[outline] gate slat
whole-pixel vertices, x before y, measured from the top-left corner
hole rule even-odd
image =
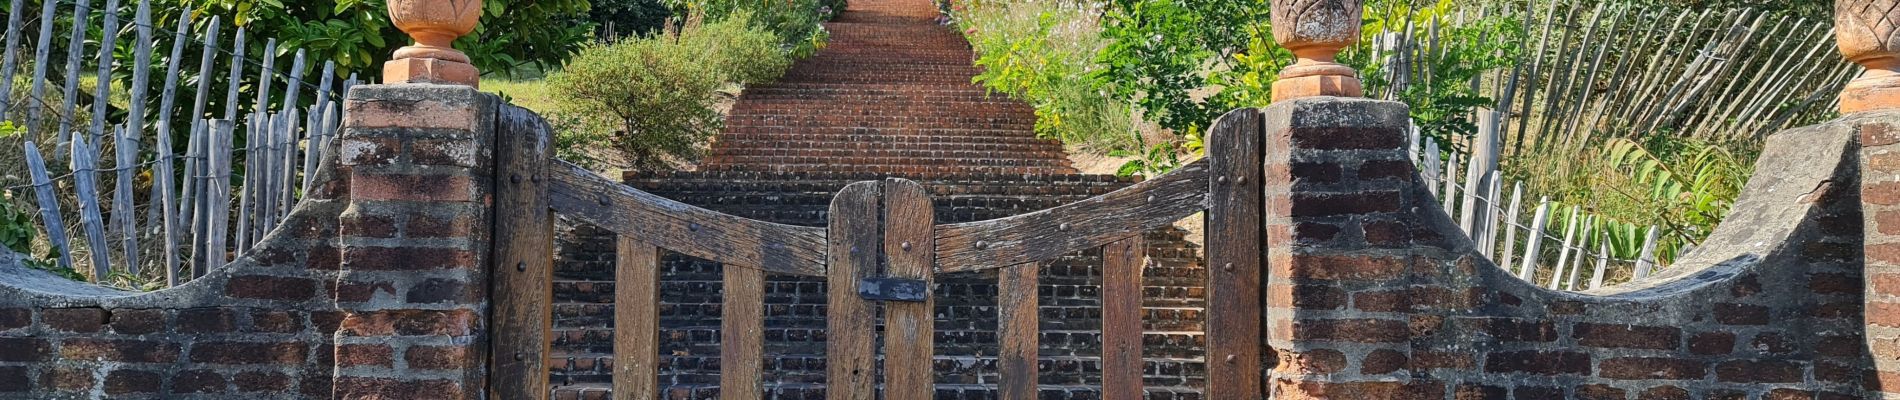
[[[1138,400],[1143,398],[1142,307],[1142,271],[1145,255],[1145,241],[1140,235],[1113,242],[1103,247],[1103,268],[1102,311],[1103,315],[1102,364],[1103,400]]]
[[[552,322],[552,257],[553,217],[547,192],[550,138],[548,125],[523,108],[502,107],[496,135],[500,144],[495,155],[497,171],[506,171],[507,176],[498,176],[495,198],[496,231],[494,283],[493,332],[489,391],[494,399],[536,399],[548,396],[548,359]]]
[[[1263,208],[1262,171],[1262,115],[1258,109],[1242,109],[1223,116],[1214,127],[1207,146],[1210,164],[1210,206],[1206,214],[1207,238],[1206,253],[1208,265],[1207,300],[1207,383],[1209,399],[1257,399],[1263,396],[1260,379],[1261,300],[1260,295],[1262,244],[1260,212]]]
[[[660,253],[657,247],[639,241],[629,236],[618,236],[615,290],[615,323],[613,393],[616,399],[659,399],[658,376],[658,292]]]
[[[839,192],[830,205],[828,231],[828,296],[826,361],[827,367],[827,398],[833,400],[870,400],[875,398],[875,347],[874,316],[870,303],[858,295],[859,280],[875,271],[877,263],[878,230],[876,213],[880,195],[880,185],[875,182],[861,182],[849,185]]]
[[[934,375],[932,358],[934,347],[934,303],[932,294],[927,291],[921,302],[890,301],[885,303],[886,317],[886,398],[894,400],[928,400],[934,396]],[[934,259],[932,238],[934,221],[933,207],[928,193],[919,183],[901,179],[885,180],[884,207],[884,252],[887,258],[888,274],[893,278],[922,280],[926,288],[931,286]]]
[[[722,267],[724,274],[722,305],[720,392],[721,398],[742,399],[763,399],[762,363],[763,345],[764,271],[755,267],[726,264]]]
[[[998,367],[1000,371],[999,398],[1005,400],[1032,400],[1037,399],[1039,346],[1039,263],[1032,262],[1010,266],[999,271],[999,324],[997,333],[1000,343]]]

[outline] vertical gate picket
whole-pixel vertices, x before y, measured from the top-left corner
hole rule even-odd
[[[1005,267],[999,271],[998,285],[999,301],[999,320],[997,336],[1000,343],[998,366],[1000,374],[998,397],[1004,400],[1032,400],[1037,399],[1040,320],[1038,288],[1039,282],[1039,263],[1032,262]]]
[[[614,305],[615,311],[613,392],[615,399],[659,399],[658,376],[658,305],[660,253],[658,248],[622,234],[618,237]]]
[[[1102,330],[1102,400],[1138,400],[1143,398],[1142,307],[1142,271],[1145,255],[1145,241],[1139,235],[1113,242],[1103,247]]]
[[[934,375],[932,358],[934,343],[934,302],[928,290],[933,280],[934,250],[933,239],[934,213],[929,193],[917,182],[900,179],[889,179],[884,182],[883,241],[889,276],[893,278],[921,280],[926,291],[921,301],[889,301],[885,303],[886,317],[885,364],[886,398],[894,400],[924,400],[934,396]]]
[[[721,323],[720,398],[745,399],[763,398],[762,362],[763,354],[763,307],[764,271],[756,267],[726,264],[722,268],[724,273]]]
[[[828,299],[826,359],[827,367],[827,398],[833,400],[870,400],[875,398],[875,346],[874,317],[871,304],[857,294],[860,280],[876,272],[879,244],[877,220],[881,186],[876,182],[859,182],[847,186],[837,194],[830,205],[828,231],[827,268]]]
[[[1262,246],[1261,215],[1264,193],[1262,189],[1262,115],[1259,109],[1240,109],[1218,119],[1208,139],[1210,170],[1210,207],[1206,213],[1208,279],[1207,286],[1207,394],[1210,399],[1258,399],[1264,397],[1260,380],[1261,299],[1260,294]]]
[[[495,156],[498,189],[494,195],[495,245],[492,273],[494,300],[491,330],[494,334],[489,363],[492,367],[489,391],[495,399],[538,399],[549,395],[547,361],[552,328],[553,220],[547,188],[547,173],[550,144],[548,126],[528,110],[510,106],[502,108],[496,134],[498,144]]]

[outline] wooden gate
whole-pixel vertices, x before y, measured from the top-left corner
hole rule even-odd
[[[615,399],[658,399],[658,287],[662,249],[724,264],[720,367],[721,398],[762,399],[764,281],[766,273],[824,277],[827,282],[827,398],[832,399],[876,399],[925,399],[933,397],[933,275],[999,268],[1000,395],[1004,399],[1033,399],[1037,397],[1038,263],[1069,253],[1101,246],[1104,256],[1102,292],[1102,376],[1104,400],[1142,398],[1142,233],[1206,211],[1208,281],[1206,318],[1208,397],[1216,399],[1263,399],[1261,384],[1262,148],[1262,117],[1257,109],[1236,110],[1218,121],[1209,138],[1209,157],[1145,182],[1079,202],[1010,218],[936,226],[930,196],[920,184],[899,178],[847,185],[831,202],[828,227],[799,227],[741,218],[662,198],[612,181],[573,164],[550,157],[550,133],[545,121],[524,110],[506,105],[499,125],[496,178],[490,394],[497,399],[541,399],[549,395],[553,215],[557,213],[617,232],[613,395]],[[884,304],[885,348],[877,349],[875,303]],[[879,356],[884,360],[882,379],[877,376]]]

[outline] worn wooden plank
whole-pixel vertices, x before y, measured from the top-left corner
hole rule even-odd
[[[1526,234],[1526,246],[1519,269],[1518,276],[1527,281],[1532,281],[1537,271],[1537,264],[1544,237],[1544,231],[1547,227],[1551,203],[1547,197],[1541,199],[1539,204],[1534,213],[1533,221]]]
[[[0,63],[0,88],[0,93],[7,94],[0,97],[0,118],[11,119],[12,99],[14,80],[18,67],[18,58],[23,26],[23,16],[27,14],[23,0],[12,0],[10,4],[6,35],[6,42],[4,46],[4,56]],[[45,8],[53,8],[50,4]]]
[[[61,267],[70,269],[74,268],[68,234],[64,222],[61,218],[60,205],[57,199],[56,187],[51,180],[44,160],[35,142],[29,140],[23,143],[24,153],[35,192],[36,200],[40,210],[41,222],[48,236],[48,242],[53,246]]]
[[[997,365],[999,371],[998,398],[1005,400],[1038,400],[1038,372],[1040,323],[1038,285],[1039,263],[1031,262],[1011,266],[998,270],[998,302],[999,320],[996,334],[1000,343]],[[1107,378],[1104,374],[1104,382],[1108,384]]]
[[[61,146],[70,144],[74,121],[81,67],[80,61],[84,48],[86,34],[89,27],[87,21],[91,15],[90,0],[76,0],[71,32],[69,39],[66,68],[62,70],[65,76],[62,96],[62,107],[55,111],[60,120],[57,136]]]
[[[927,294],[922,302],[885,302],[885,398],[893,400],[926,400],[934,397],[934,374],[932,357],[934,348],[934,300]],[[916,182],[903,179],[889,179],[883,182],[883,245],[888,275],[895,278],[923,280],[927,289],[934,279],[933,228],[935,220],[932,202],[926,189]]]
[[[1566,221],[1565,233],[1560,245],[1558,261],[1554,266],[1554,271],[1547,287],[1554,290],[1560,287],[1573,254],[1576,233],[1579,226],[1580,209],[1574,205],[1570,209],[1569,217]]]
[[[1146,244],[1139,235],[1112,242],[1103,247],[1102,298],[1102,400],[1139,400],[1144,397],[1143,384],[1143,295],[1142,291]]]
[[[1597,255],[1595,267],[1592,275],[1588,289],[1594,290],[1600,288],[1604,283],[1606,276],[1609,258],[1608,238],[1606,234],[1599,242],[1599,249]]]
[[[247,46],[245,46],[246,32],[243,28],[238,28],[231,50],[232,59],[227,79],[227,87],[224,105],[225,107],[224,120],[235,121],[238,117],[239,107],[239,90],[242,83],[242,76],[244,68],[244,64],[248,61],[245,57]]]
[[[722,302],[720,356],[720,397],[738,399],[764,399],[762,372],[763,367],[764,271],[754,267],[725,263]]]
[[[99,50],[97,54],[96,82],[93,97],[91,131],[94,135],[94,143],[103,146],[110,131],[106,119],[109,109],[112,70],[116,60],[113,53],[120,28],[120,23],[117,11],[120,5],[120,0],[108,0],[107,8],[103,9],[104,20]]]
[[[235,241],[237,254],[242,255],[248,251],[251,235],[254,231],[254,200],[259,187],[259,167],[260,157],[254,156],[260,153],[259,149],[262,142],[257,138],[257,134],[266,130],[262,115],[251,113],[247,123],[249,136],[245,143],[245,170],[241,185],[238,189],[238,213],[235,218],[237,228]]]
[[[873,305],[856,294],[861,279],[876,273],[880,243],[879,206],[882,202],[882,184],[878,182],[859,182],[847,186],[834,197],[830,205],[827,239],[827,329],[826,334],[827,400],[871,400],[876,398],[876,356]]]
[[[527,110],[512,106],[502,106],[496,134],[498,144],[494,154],[497,171],[506,171],[506,176],[496,176],[494,256],[492,292],[493,306],[489,381],[488,391],[494,398],[511,399],[542,398],[548,394],[549,377],[547,365],[552,324],[553,234],[553,214],[549,206],[548,183],[548,162],[551,158],[551,127]]]
[[[232,192],[230,186],[233,161],[233,143],[236,127],[233,121],[221,120],[216,122],[211,141],[209,166],[210,176],[206,186],[208,191],[206,197],[210,205],[207,209],[211,228],[209,262],[206,272],[222,267],[231,260],[228,243],[231,227],[225,216],[229,215]]]
[[[1265,395],[1261,381],[1261,296],[1263,234],[1261,212],[1264,208],[1263,169],[1264,118],[1258,108],[1233,111],[1217,121],[1208,135],[1209,184],[1206,188],[1210,204],[1206,214],[1207,241],[1205,250],[1208,264],[1206,325],[1207,357],[1207,396],[1211,399],[1261,399]]]
[[[556,160],[550,164],[550,200],[553,207],[565,215],[631,235],[658,246],[688,255],[726,264],[757,266],[771,272],[810,276],[823,276],[825,232],[822,228],[792,226],[747,219],[673,201],[620,184],[573,164]]]
[[[1659,239],[1661,233],[1658,226],[1652,225],[1648,229],[1645,237],[1645,241],[1640,251],[1633,274],[1633,279],[1641,279],[1650,275],[1657,264],[1655,256]]]
[[[197,128],[192,133],[187,153],[187,169],[185,173],[187,187],[185,191],[184,208],[190,210],[190,218],[181,218],[184,222],[189,220],[192,250],[189,257],[193,277],[201,276],[208,265],[209,237],[210,232],[208,228],[209,221],[207,217],[209,204],[205,187],[208,182],[209,168],[207,147],[210,141],[209,130],[213,129],[212,121],[206,120],[195,124]]]
[[[987,269],[1055,258],[1063,254],[1101,246],[1135,231],[1144,231],[1168,225],[1205,208],[1208,168],[1206,159],[1189,164],[1162,176],[1093,198],[1032,213],[994,220],[943,225],[936,229],[936,252],[938,273],[946,273]]]
[[[51,49],[54,39],[54,28],[56,24],[45,22],[54,20],[58,8],[57,4],[43,4],[39,20],[40,27],[35,51],[34,66],[30,95],[27,99],[29,109],[29,113],[24,126],[36,129],[40,127],[39,123],[46,106],[43,101],[47,82],[47,76],[51,58]]]
[[[71,146],[72,152],[68,160],[74,183],[74,191],[80,207],[80,222],[86,238],[94,273],[93,280],[103,282],[110,273],[110,249],[105,237],[105,230],[101,207],[98,197],[99,190],[97,180],[96,147],[91,144],[85,135],[75,135]]]
[[[137,274],[139,270],[139,253],[137,221],[134,210],[133,174],[139,157],[137,140],[127,126],[122,125],[115,129],[112,137],[116,142],[114,149],[114,164],[116,176],[114,183],[112,205],[114,238],[118,241],[123,270],[130,274]]]
[[[1518,226],[1521,222],[1520,214],[1522,210],[1522,182],[1513,185],[1508,211],[1497,225],[1503,232],[1502,249],[1495,255],[1496,265],[1502,269],[1509,270],[1512,264],[1517,237]]]
[[[179,24],[174,33],[171,51],[166,61],[168,65],[155,121],[155,162],[154,166],[155,178],[148,204],[155,205],[154,210],[160,214],[161,234],[166,247],[160,252],[164,260],[159,265],[166,270],[168,286],[178,285],[178,238],[181,225],[178,213],[177,180],[173,174],[176,170],[177,155],[171,136],[175,131],[171,123],[176,99],[176,90],[183,62],[182,58],[185,45],[190,39],[185,35],[190,30],[191,13],[183,13],[178,19]]]
[[[661,265],[661,253],[658,248],[622,234],[617,241],[617,264],[615,270],[613,393],[616,399],[631,400],[651,400],[661,398],[658,380],[659,352],[659,269]]]
[[[269,105],[276,72],[276,60],[278,56],[278,41],[274,38],[268,38],[263,53],[258,55],[263,64],[259,72],[257,83],[254,88],[257,93],[253,105],[255,113],[268,113],[270,109]]]
[[[1597,216],[1591,215],[1584,218],[1575,248],[1575,253],[1568,268],[1568,274],[1563,284],[1563,290],[1577,290],[1583,265],[1583,261],[1588,255],[1588,243],[1595,234]]]

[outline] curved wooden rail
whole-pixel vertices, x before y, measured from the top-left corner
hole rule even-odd
[[[984,270],[1055,258],[1068,253],[1097,247],[1167,225],[1207,208],[1208,178],[1208,161],[1204,159],[1189,164],[1171,173],[1096,197],[1036,212],[1000,219],[937,226],[935,232],[937,271],[941,273]]]
[[[667,199],[614,182],[567,161],[551,160],[548,173],[552,184],[548,189],[552,208],[559,212],[659,247],[723,264],[759,268],[769,272],[824,277],[826,228],[804,227],[765,222],[718,212]]]

